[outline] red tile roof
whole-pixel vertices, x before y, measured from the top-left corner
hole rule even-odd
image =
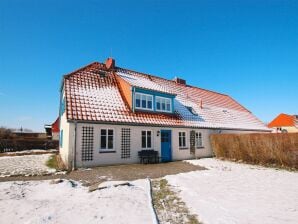
[[[125,124],[136,124],[140,125],[190,127],[213,128],[240,129],[251,130],[264,130],[268,131],[267,127],[250,112],[229,96],[211,91],[191,86],[177,83],[173,81],[154,76],[117,67],[111,70],[107,70],[104,64],[95,62],[71,73],[68,75],[64,76],[64,86],[66,98],[66,107],[67,119],[72,120],[106,123],[107,122],[115,122]],[[133,86],[171,93],[176,95],[174,103],[175,110],[175,114],[166,114],[150,112],[133,112],[122,96],[117,80],[117,76],[121,77]],[[198,115],[192,114],[185,106],[191,106]],[[202,101],[203,107],[199,106]]]
[[[268,125],[269,128],[278,127],[287,127],[296,126],[298,122],[296,119],[296,115],[289,115],[285,114],[281,113],[283,114],[278,115],[275,119],[271,121]]]
[[[51,126],[52,128],[52,132],[59,132],[60,131],[59,124],[59,116]]]

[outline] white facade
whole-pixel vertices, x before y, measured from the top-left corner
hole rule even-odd
[[[66,122],[65,115],[63,115],[61,121],[61,130],[63,130],[63,135],[62,146],[60,146],[60,151],[61,157],[69,169],[74,166],[77,168],[80,167],[87,167],[120,164],[135,163],[139,163],[138,151],[142,150],[141,139],[141,131],[148,130],[152,131],[152,149],[159,152],[159,156],[161,156],[161,130],[171,130],[171,147],[172,161],[212,156],[213,154],[209,138],[210,134],[215,133],[215,130],[205,129],[175,128],[148,127],[146,126],[134,126],[114,125],[108,124],[72,123]],[[92,127],[93,129],[92,160],[88,161],[82,161],[83,127]],[[114,146],[112,152],[104,152],[100,148],[100,129],[111,129],[115,132],[113,138]],[[130,158],[121,158],[121,152],[122,128],[130,129]],[[202,134],[202,147],[199,148],[195,147],[195,155],[191,154],[190,149],[190,131],[193,130]],[[183,131],[186,131],[186,146],[182,149],[179,148],[179,132]],[[74,159],[77,161],[73,164]]]
[[[146,130],[152,131],[152,149],[159,152],[159,156],[161,156],[161,130],[171,130],[171,147],[172,161],[176,161],[181,160],[197,158],[209,157],[213,156],[213,152],[210,141],[210,134],[218,133],[218,130],[208,129],[178,128],[166,128],[142,126],[132,126],[108,124],[76,123],[71,123],[66,121],[65,112],[61,120],[61,130],[63,130],[63,135],[62,146],[60,146],[60,150],[61,158],[69,169],[73,168],[101,166],[118,164],[139,163],[138,151],[142,150],[141,139],[142,138],[141,133]],[[83,131],[83,127],[89,127],[93,128],[92,143],[92,160],[86,161],[82,160]],[[113,149],[108,152],[104,152],[100,148],[101,135],[100,132],[101,129],[113,129]],[[130,129],[130,158],[121,158],[121,152],[122,128]],[[200,132],[202,135],[202,147],[195,147],[195,155],[192,154],[190,150],[190,131]],[[179,132],[186,132],[186,147],[179,148]],[[248,133],[250,132],[231,130],[222,130],[221,133]]]

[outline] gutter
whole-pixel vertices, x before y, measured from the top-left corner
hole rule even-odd
[[[145,123],[133,123],[125,122],[105,121],[97,121],[77,120],[73,120],[69,119],[68,122],[72,123],[91,124],[100,124],[119,125],[138,126],[158,127],[165,128],[184,128],[203,129],[220,130],[239,131],[250,131],[267,132],[271,132],[271,130],[263,129],[248,129],[234,128],[236,129],[231,128],[227,128],[221,127],[223,128],[217,127],[202,127],[190,126],[176,125],[178,126],[170,125],[166,126],[166,125],[155,124]]]
[[[132,98],[132,105],[133,113],[135,113],[135,104],[134,106],[135,102],[135,88],[133,85],[132,93],[133,91]]]
[[[76,153],[77,137],[77,123],[75,120],[74,125],[75,125],[74,134],[74,146],[73,155],[72,170],[75,170],[76,168]]]

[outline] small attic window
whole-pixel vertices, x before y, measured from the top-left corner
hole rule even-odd
[[[194,115],[198,115],[195,110],[191,107],[190,106],[186,106],[187,109]]]
[[[229,112],[227,110],[223,110],[224,114],[225,113]]]
[[[106,77],[106,72],[102,71],[98,71],[99,76],[102,78]]]

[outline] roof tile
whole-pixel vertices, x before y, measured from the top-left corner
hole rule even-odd
[[[121,68],[116,68],[116,71],[106,71],[104,64],[95,62],[76,71],[64,77],[64,89],[65,89],[67,117],[70,120],[75,120],[101,122],[109,122],[128,123],[164,126],[178,126],[208,128],[222,128],[235,129],[258,130],[268,130],[265,125],[250,112],[230,97],[226,95],[203,89],[186,85],[177,84],[176,82],[158,77]],[[133,113],[125,102],[118,87],[116,79],[118,75],[132,85],[140,88],[144,88],[176,95],[174,103],[175,113],[171,114],[148,112],[142,112],[138,111]],[[197,115],[190,112],[185,106],[191,106],[195,111]],[[203,103],[202,109],[200,103],[201,99]],[[105,75],[101,75],[104,71]]]

